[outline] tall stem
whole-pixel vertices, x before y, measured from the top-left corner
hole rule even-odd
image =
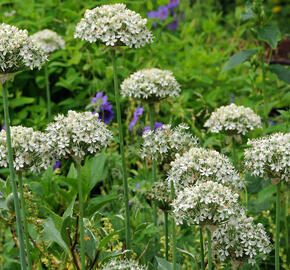
[[[168,260],[169,254],[169,241],[168,234],[169,236],[168,231],[168,212],[166,211],[164,211],[165,227],[165,250],[166,260]]]
[[[279,248],[280,246],[279,240],[280,240],[279,236],[280,232],[280,207],[281,209],[280,194],[281,185],[280,181],[277,185],[276,203],[276,231],[275,248],[275,270],[279,270],[280,268]]]
[[[79,224],[80,232],[80,253],[81,265],[81,269],[84,270],[86,269],[85,262],[85,252],[84,233],[84,228],[83,219],[84,215],[83,196],[82,186],[81,167],[81,163],[79,160],[75,160],[76,170],[77,168],[78,187],[79,206],[80,210]]]
[[[203,233],[201,225],[200,228],[200,241],[201,257],[201,270],[204,270],[205,269],[204,260],[204,248],[203,244],[204,246],[203,239]]]
[[[211,236],[211,231],[208,229],[206,229],[207,233],[208,249],[208,270],[212,270],[212,251]]]
[[[27,268],[25,257],[25,249],[23,233],[21,216],[19,200],[18,196],[17,187],[15,179],[15,174],[13,161],[13,157],[11,141],[10,122],[8,104],[8,98],[7,87],[5,83],[3,86],[3,100],[4,112],[6,131],[6,141],[7,145],[8,153],[9,168],[13,194],[14,199],[15,211],[16,215],[17,231],[18,238],[20,249],[20,256],[21,266],[22,270],[26,270]]]
[[[268,119],[268,103],[266,90],[265,75],[266,74],[265,67],[265,61],[264,57],[265,49],[265,44],[266,43],[262,42],[262,47],[261,60],[262,78],[263,97],[264,105],[264,119],[267,126],[268,122],[267,124]]]
[[[22,214],[24,231],[25,241],[26,249],[27,253],[28,269],[31,270],[32,268],[31,252],[29,238],[29,234],[27,222],[26,216],[27,218],[26,210],[26,206],[25,201],[23,187],[22,174],[20,171],[18,174],[19,186],[20,194],[20,198]]]
[[[50,122],[51,116],[51,96],[50,91],[49,76],[47,62],[45,62],[45,80],[46,88],[47,104],[47,109],[48,119]]]
[[[176,270],[176,241],[177,243],[176,238],[176,226],[174,216],[173,219],[172,226],[173,242],[173,249],[172,251],[173,255],[172,262],[173,266],[173,270]],[[175,193],[173,181],[171,181],[171,196],[172,202],[175,198]]]
[[[129,199],[129,191],[127,179],[126,163],[124,149],[124,143],[122,126],[121,117],[120,99],[120,95],[118,85],[117,69],[116,60],[116,54],[115,50],[111,50],[112,56],[112,60],[114,76],[114,80],[115,98],[117,113],[117,118],[119,133],[119,140],[121,157],[122,161],[123,180],[124,198],[125,208],[125,212],[126,218],[125,216],[126,224],[126,248],[127,250],[131,250],[131,245],[130,224]],[[127,257],[130,257],[130,253],[127,253]]]

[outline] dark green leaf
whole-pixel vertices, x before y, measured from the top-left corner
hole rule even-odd
[[[156,256],[154,257],[156,258],[158,265],[158,270],[172,270],[173,268],[173,267],[172,263],[171,263],[166,260],[162,258],[160,258]],[[181,270],[182,269],[181,266],[177,264],[176,267],[177,270]]]
[[[261,40],[266,42],[274,49],[276,48],[278,43],[281,38],[281,34],[279,29],[276,26],[268,24],[258,28],[258,38]]]
[[[89,185],[89,189],[91,190],[96,184],[97,183],[102,180],[104,172],[104,168],[106,157],[104,151],[99,154],[98,154],[90,160],[91,172],[92,170],[91,179]]]
[[[281,65],[277,64],[273,65],[270,65],[268,68],[268,70],[276,74],[279,79],[289,84],[290,84],[290,70],[286,68]]]

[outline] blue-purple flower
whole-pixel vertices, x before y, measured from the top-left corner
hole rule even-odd
[[[168,7],[169,9],[176,8],[179,6],[179,0],[169,0]]]
[[[6,125],[4,124],[2,128],[2,130],[5,130],[6,132]]]
[[[157,120],[154,124],[154,133],[159,127],[160,129],[163,125],[163,123],[161,122],[157,122]],[[145,132],[151,129],[150,126],[147,126],[145,127],[143,132]]]
[[[168,17],[168,6],[166,5],[164,6],[160,6],[158,10],[158,17],[159,19],[164,20]]]
[[[234,103],[235,98],[235,94],[233,94],[231,95],[230,104]]]
[[[144,109],[139,106],[138,106],[135,112],[134,111],[134,115],[132,121],[131,121],[129,126],[129,130],[132,131],[133,127],[137,123],[138,119],[138,117],[142,115],[144,110]]]
[[[61,164],[60,160],[56,160],[54,167],[53,165],[53,170],[59,169],[61,165]]]
[[[91,102],[92,103],[96,104],[96,110],[93,114],[97,112],[98,112],[99,116],[98,118],[104,122],[104,123],[109,124],[114,117],[114,113],[112,109],[112,105],[108,102],[108,96],[103,94],[102,90],[101,92],[98,92],[95,97],[94,96]]]

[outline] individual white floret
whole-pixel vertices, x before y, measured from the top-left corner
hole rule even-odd
[[[90,112],[86,112],[78,113],[74,111],[68,111],[67,117],[61,114],[55,117],[54,121],[47,126],[46,130],[53,152],[59,157],[70,156],[74,158],[83,159],[87,153],[93,154],[107,146],[112,139],[112,133],[108,130],[106,125],[98,118],[98,114],[93,114]]]
[[[284,179],[285,182],[289,182],[290,168],[290,133],[283,134],[281,133],[277,133],[270,135],[257,139],[248,140],[247,144],[249,148],[245,150],[245,166],[253,175],[263,177],[269,177],[277,183]]]
[[[253,265],[256,263],[256,258],[266,259],[267,254],[271,252],[272,248],[270,240],[261,223],[254,224],[252,217],[241,216],[232,218],[227,222],[223,224],[219,225],[218,229],[214,231],[212,237],[213,243],[212,247],[214,251],[218,256],[221,261],[231,260],[232,261],[247,262]]]
[[[0,26],[0,73],[13,73],[28,67],[32,69],[36,67],[40,69],[43,62],[47,60],[47,56],[32,40],[28,35],[27,30],[21,30],[14,26],[9,25],[2,23]]]
[[[187,125],[181,124],[174,128],[171,128],[171,125],[164,125],[154,131],[150,130],[145,131],[142,136],[143,140],[141,151],[141,156],[143,159],[146,158],[157,160],[161,162],[168,162],[172,161],[177,153],[182,153],[194,146],[198,144],[198,139],[186,131],[190,128]]]
[[[235,135],[240,134],[244,135],[250,131],[256,128],[261,128],[261,117],[254,113],[252,109],[242,106],[238,106],[234,104],[229,105],[221,107],[211,114],[210,118],[207,120],[204,126],[209,128],[211,132],[216,133],[225,133],[229,135]]]
[[[110,5],[103,5],[90,10],[86,10],[84,17],[76,26],[74,37],[91,42],[95,42],[100,41],[107,46],[120,46],[125,45],[131,48],[137,48],[142,47],[153,41],[153,35],[146,27],[147,19],[143,19],[139,14],[126,8],[126,4],[114,4]]]
[[[14,166],[16,171],[27,171],[29,170],[33,172],[38,173],[44,170],[53,165],[53,156],[50,149],[47,136],[43,132],[35,131],[31,128],[24,127],[20,126],[11,126],[11,135],[13,155]],[[3,129],[0,133],[0,167],[8,167],[8,152],[6,144],[6,131]]]
[[[176,190],[178,191],[183,189],[186,187],[194,185],[198,181],[214,181],[230,187],[235,190],[239,190],[244,188],[244,184],[239,175],[230,161],[228,157],[214,150],[205,149],[200,147],[193,147],[182,155],[176,154],[176,159],[170,163],[171,167],[169,171],[167,181],[173,181]]]
[[[175,97],[180,95],[181,89],[179,84],[176,80],[171,71],[166,70],[162,70],[155,68],[151,69],[146,69],[140,70],[132,74],[126,79],[122,82],[121,87],[121,95],[124,97],[129,97],[141,99],[159,100],[163,98],[170,97]]]
[[[195,225],[208,225],[215,226],[228,220],[231,216],[240,215],[244,211],[238,203],[239,194],[235,193],[229,188],[215,182],[209,181],[205,182],[200,182],[193,186],[185,188],[178,193],[176,198],[173,202],[173,214],[177,224],[182,224],[186,223],[188,226]]]
[[[147,268],[146,266],[142,266],[137,264],[135,261],[131,260],[118,260],[114,259],[107,263],[100,269],[105,270],[146,270]]]
[[[31,38],[33,41],[37,43],[46,54],[49,54],[57,50],[66,48],[65,47],[65,42],[62,38],[62,37],[57,34],[57,33],[53,31],[48,29],[44,29],[44,30],[39,31],[32,35]]]

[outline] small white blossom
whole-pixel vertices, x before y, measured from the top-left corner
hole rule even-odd
[[[31,128],[24,127],[20,126],[11,126],[11,135],[13,155],[14,167],[16,171],[25,171],[30,170],[33,172],[38,173],[41,171],[46,169],[53,164],[53,158],[46,134],[38,131],[35,131]],[[0,167],[8,167],[8,152],[6,144],[6,131],[2,130],[0,133]]]
[[[126,79],[122,82],[121,87],[121,94],[124,98],[126,96],[135,98],[144,99],[159,100],[163,98],[170,97],[175,97],[179,95],[181,91],[180,85],[176,80],[171,71],[166,70],[162,70],[155,68],[151,69],[146,69],[140,70],[132,74]]]
[[[7,11],[6,13],[5,11],[3,15],[6,17],[11,17],[15,15],[16,14],[16,10],[12,10],[9,12]]]
[[[107,263],[100,269],[105,270],[146,270],[147,268],[147,267],[139,265],[137,263],[132,260],[118,260],[114,259]]]
[[[209,180],[217,182],[230,187],[235,190],[239,190],[244,187],[244,183],[240,178],[238,173],[230,161],[229,158],[218,152],[214,150],[205,149],[200,147],[193,147],[182,155],[176,154],[176,158],[171,164],[171,168],[169,171],[167,181],[173,181],[176,190],[181,190],[186,187],[194,185],[198,181],[204,182]]]
[[[28,35],[27,30],[21,30],[14,26],[9,25],[2,23],[0,26],[0,73],[13,73],[28,67],[32,69],[36,67],[40,69],[43,62],[47,60],[47,57],[43,51],[36,45]]]
[[[146,27],[147,19],[143,19],[139,14],[126,8],[126,4],[113,4],[111,5],[102,5],[101,7],[97,7],[91,10],[86,10],[84,17],[77,25],[75,31],[74,38],[80,38],[91,43],[99,40],[107,46],[119,46],[125,45],[131,48],[137,48],[142,47],[153,41],[153,35]]]
[[[266,176],[275,179],[284,180],[285,182],[289,182],[290,168],[290,133],[285,134],[279,133],[274,134],[257,139],[248,140],[247,144],[249,148],[245,150],[245,165],[250,171],[254,175],[262,177]]]
[[[254,113],[252,109],[242,106],[238,106],[234,104],[229,105],[221,107],[211,114],[210,118],[207,120],[204,126],[209,128],[211,132],[216,133],[224,133],[230,135],[235,135],[240,134],[244,135],[250,131],[256,128],[261,128],[261,117]]]
[[[49,54],[57,50],[66,48],[65,47],[65,42],[62,38],[61,36],[60,36],[55,32],[48,29],[44,29],[44,30],[39,31],[32,35],[31,38],[33,41],[37,43],[46,54]]]
[[[148,199],[154,201],[157,205],[158,207],[164,211],[168,211],[172,208],[170,207],[171,197],[171,190],[167,183],[163,181],[158,181],[160,182],[154,182],[151,189],[149,191],[148,189],[147,195]]]
[[[191,133],[185,132],[190,128],[182,123],[178,126],[172,129],[170,125],[164,125],[160,128],[156,129],[155,131],[151,130],[145,131],[142,136],[143,140],[141,152],[141,156],[143,159],[146,158],[152,159],[164,162],[169,162],[174,159],[176,153],[182,153],[194,146],[198,144],[198,139],[190,134]]]
[[[189,226],[194,225],[217,225],[228,220],[232,215],[240,215],[244,211],[238,203],[239,195],[227,187],[215,182],[210,181],[206,182],[199,182],[194,186],[188,187],[178,193],[176,198],[173,202],[173,214],[177,224],[181,224],[185,223]]]
[[[212,236],[213,244],[213,249],[218,256],[221,261],[229,260],[234,261],[245,261],[247,260],[250,264],[254,265],[258,256],[262,258],[262,259],[266,259],[266,255],[271,252],[272,248],[269,237],[267,235],[262,224],[260,223],[256,225],[253,222],[253,218],[244,216],[239,217],[233,217],[227,222],[223,224],[219,225],[218,229],[214,231]]]
[[[67,156],[76,157],[82,159],[89,153],[93,154],[98,151],[103,147],[106,147],[112,139],[112,133],[108,130],[106,125],[98,119],[98,114],[93,114],[90,112],[86,112],[78,113],[74,111],[69,111],[67,116],[61,115],[56,116],[53,122],[47,126],[46,130],[53,152],[59,157]]]

